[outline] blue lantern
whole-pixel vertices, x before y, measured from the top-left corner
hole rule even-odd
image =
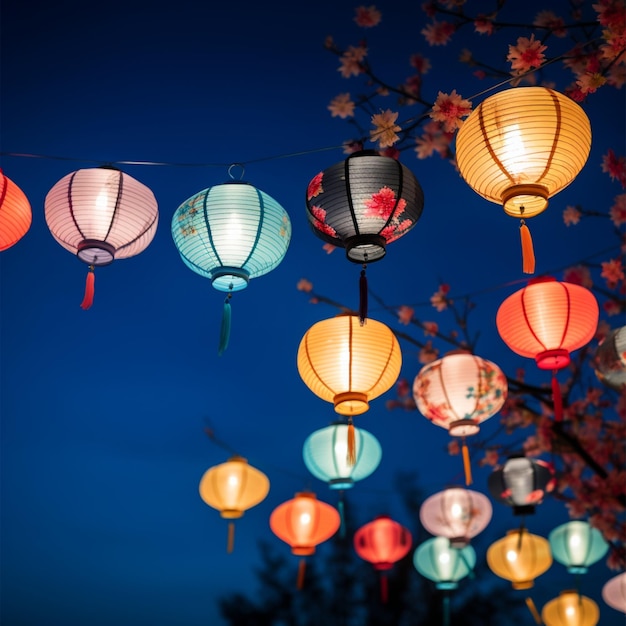
[[[604,538],[599,530],[593,527],[587,521],[574,520],[561,525],[551,531],[548,538],[554,560],[566,566],[568,572],[574,574],[584,574],[590,565],[596,562],[606,554],[609,548],[608,542]]]
[[[290,242],[292,229],[288,214],[276,200],[247,182],[239,180],[231,180],[223,184],[213,186],[197,193],[181,204],[173,215],[171,227],[173,239],[185,265],[198,274],[211,280],[214,289],[227,293],[224,304],[218,353],[222,354],[227,347],[230,333],[230,300],[232,293],[244,289],[251,279],[265,274],[277,267],[284,258]]]
[[[367,431],[354,427],[355,447],[355,462],[351,464],[348,458],[348,439],[349,425],[339,422],[335,422],[329,426],[315,431],[306,438],[303,447],[304,462],[308,470],[317,478],[327,483],[331,489],[344,489],[351,488],[355,481],[361,480],[372,474],[379,465],[382,455],[382,449],[377,439]]]

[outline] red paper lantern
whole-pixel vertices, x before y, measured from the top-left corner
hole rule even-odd
[[[357,553],[361,558],[373,564],[374,568],[381,572],[381,598],[383,602],[387,601],[388,592],[386,576],[384,572],[391,569],[395,563],[404,557],[410,550],[412,543],[412,536],[408,529],[386,515],[382,515],[377,517],[371,522],[357,530],[354,536],[354,546]]]
[[[0,251],[6,250],[14,245],[24,236],[31,226],[32,220],[32,212],[30,204],[26,196],[23,192],[16,184],[3,174],[0,168]]]
[[[558,281],[553,277],[543,277],[530,280],[527,285],[504,300],[497,311],[496,324],[500,336],[511,350],[522,356],[535,359],[539,369],[552,370],[553,374],[552,383],[554,398],[555,420],[561,420],[561,403],[560,392],[556,378],[556,371],[565,367],[570,363],[570,353],[586,345],[593,337],[597,328],[599,313],[597,300],[591,291],[579,285]]]
[[[340,527],[340,517],[338,511],[330,505],[318,500],[313,492],[301,492],[295,494],[294,498],[276,507],[272,513],[269,521],[271,530],[282,540],[291,546],[292,554],[304,557],[314,554],[316,546],[333,536]],[[302,587],[304,579],[305,560],[301,558],[298,576],[298,588]]]

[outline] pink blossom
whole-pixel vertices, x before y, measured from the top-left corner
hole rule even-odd
[[[411,386],[406,378],[400,378],[396,385],[396,392],[399,397],[405,397],[409,394],[411,390]]]
[[[620,227],[622,224],[626,223],[626,194],[621,194],[617,196],[616,195],[614,203],[610,210],[610,216],[613,223],[616,227]]]
[[[453,137],[453,133],[447,133],[443,132],[443,126],[440,122],[432,121],[424,125],[422,135],[416,138],[416,144],[415,151],[419,159],[429,158],[435,152],[444,159],[449,153],[449,147]]]
[[[490,449],[485,451],[484,457],[479,461],[479,465],[483,466],[487,465],[493,467],[497,465],[499,460],[499,455],[497,450]]]
[[[363,143],[358,140],[350,140],[343,143],[343,154],[351,154],[363,150]]]
[[[429,60],[417,52],[416,54],[412,54],[409,61],[411,66],[416,69],[417,72],[422,75],[426,74],[431,68],[431,64]]]
[[[607,79],[600,73],[596,72],[594,73],[586,72],[579,77],[576,82],[583,94],[589,94],[594,93],[600,87],[606,83]]]
[[[350,93],[342,93],[335,97],[331,102],[327,108],[331,113],[332,117],[339,117],[343,119],[354,116],[355,103],[350,98]]]
[[[307,190],[307,200],[310,200],[318,195],[323,192],[322,183],[323,176],[323,172],[321,172],[316,175],[313,178],[309,183]]]
[[[625,27],[626,17],[626,13],[623,0],[599,0],[601,2],[591,5],[598,14],[598,20],[601,25],[613,30],[623,31]]]
[[[383,112],[372,116],[371,121],[375,128],[370,133],[370,138],[373,142],[378,141],[380,148],[384,148],[393,145],[400,137],[395,133],[401,130],[400,126],[396,124],[398,112],[392,112],[389,108]]]
[[[379,24],[381,20],[381,14],[373,4],[368,7],[364,6],[359,6],[356,10],[356,15],[354,20],[358,26],[366,28],[373,27]]]
[[[612,149],[609,149],[607,154],[603,155],[601,167],[602,172],[609,174],[611,180],[617,180],[624,189],[626,186],[626,157],[622,156],[618,157]]]
[[[311,206],[311,213],[315,219],[313,225],[319,230],[327,235],[335,237],[336,233],[335,229],[333,228],[325,222],[326,218],[326,211],[318,206]]]
[[[458,439],[453,439],[448,443],[447,448],[448,454],[452,455],[456,455],[460,454],[460,445],[458,441]]]
[[[620,281],[624,281],[624,270],[621,259],[617,258],[606,262],[601,263],[602,270],[601,275],[606,281],[609,289],[614,289]]]
[[[477,71],[473,72],[473,75],[480,80],[483,80],[486,76],[486,72],[483,70],[475,70]]]
[[[589,289],[593,286],[593,283],[590,271],[588,267],[581,265],[568,268],[564,271],[563,278],[565,282],[567,282],[583,286]]]
[[[422,80],[420,75],[416,74],[407,78],[405,82],[402,86],[402,90],[408,94],[408,97],[403,98],[403,102],[408,105],[415,103],[420,96],[421,92],[421,88]]]
[[[400,324],[407,325],[411,322],[414,314],[414,308],[404,305],[403,305],[398,308],[397,314],[398,312],[398,320]]]
[[[566,37],[567,31],[564,26],[564,19],[556,16],[552,11],[544,10],[536,15],[533,26],[542,27],[546,29],[556,36],[560,38]]]
[[[385,221],[389,220],[394,214],[398,215],[402,213],[406,206],[406,201],[402,198],[396,199],[395,191],[388,187],[384,186],[378,192],[373,194],[370,199],[365,201],[364,203],[368,210],[364,216],[371,218],[379,218]]]
[[[432,362],[438,358],[439,351],[432,346],[432,342],[429,340],[420,350],[418,355],[418,359],[421,364],[426,364]]]
[[[612,299],[610,299],[603,302],[602,307],[608,316],[612,316],[620,314],[622,310],[622,308],[619,303]]]
[[[325,243],[322,247],[322,248],[327,254],[331,254],[336,248],[337,247],[332,244],[328,243]]]
[[[431,296],[430,301],[432,306],[439,312],[440,312],[446,309],[448,305],[448,300],[445,293],[440,289]]]
[[[435,336],[438,332],[439,328],[437,323],[435,322],[425,322],[421,325],[423,326],[425,336]]]
[[[435,20],[420,31],[423,34],[428,44],[432,46],[445,45],[449,42],[455,30],[455,26],[447,22],[440,22]]]
[[[494,31],[494,27],[493,22],[491,18],[481,14],[474,21],[474,29],[476,33],[481,34],[492,35]]]
[[[436,101],[429,115],[434,120],[442,123],[445,131],[449,132],[453,132],[463,124],[461,118],[467,116],[471,111],[471,102],[463,98],[454,90],[449,94],[439,91]]]
[[[363,72],[363,69],[361,63],[367,54],[367,49],[362,46],[357,47],[351,46],[343,54],[340,59],[340,66],[338,70],[344,78],[348,78],[351,76],[357,76]]]
[[[578,224],[580,220],[581,214],[580,210],[576,207],[568,205],[563,212],[563,220],[566,226],[574,225]]]
[[[297,286],[297,290],[302,291],[306,293],[310,293],[311,292],[313,288],[313,284],[308,280],[304,278],[303,278],[298,281]]]
[[[533,68],[539,68],[545,60],[545,56],[542,52],[547,49],[547,46],[543,45],[540,40],[535,40],[533,33],[530,38],[522,37],[518,37],[516,46],[509,45],[509,52],[506,59],[512,63],[512,70],[519,72],[525,72]]]

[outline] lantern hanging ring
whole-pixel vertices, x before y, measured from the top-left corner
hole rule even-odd
[[[241,163],[233,163],[229,166],[228,171],[228,175],[229,175],[231,179],[235,180],[235,177],[232,172],[233,168],[237,167],[241,168],[241,172],[239,177],[238,179],[240,182],[243,178],[245,172],[245,168],[243,164]]]

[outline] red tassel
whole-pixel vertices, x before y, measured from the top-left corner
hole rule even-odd
[[[303,558],[301,558],[299,563],[298,572],[297,583],[297,587],[300,591],[303,588],[304,584],[306,565],[306,560]]]
[[[465,481],[466,485],[468,486],[472,484],[472,480],[471,467],[468,447],[464,440],[462,445],[463,465],[464,463]]]
[[[381,600],[384,605],[388,602],[388,580],[386,575],[383,571],[380,574],[380,584]]]
[[[82,302],[80,306],[83,310],[87,310],[92,306],[95,290],[95,277],[94,270],[93,266],[90,266],[89,271],[87,275],[86,282],[84,297]]]
[[[523,272],[527,274],[533,274],[535,271],[535,258],[532,239],[529,229],[523,220],[521,219],[520,230],[522,250],[523,268]]]
[[[234,522],[230,521],[228,525],[228,530],[227,551],[228,553],[232,553],[234,548]]]
[[[562,421],[562,400],[560,388],[558,381],[556,377],[556,371],[553,371],[552,376],[552,387],[554,410],[554,417],[556,422]]]
[[[346,461],[349,466],[354,466],[356,462],[356,450],[355,435],[353,423],[350,417],[348,424],[347,443],[348,445]]]

